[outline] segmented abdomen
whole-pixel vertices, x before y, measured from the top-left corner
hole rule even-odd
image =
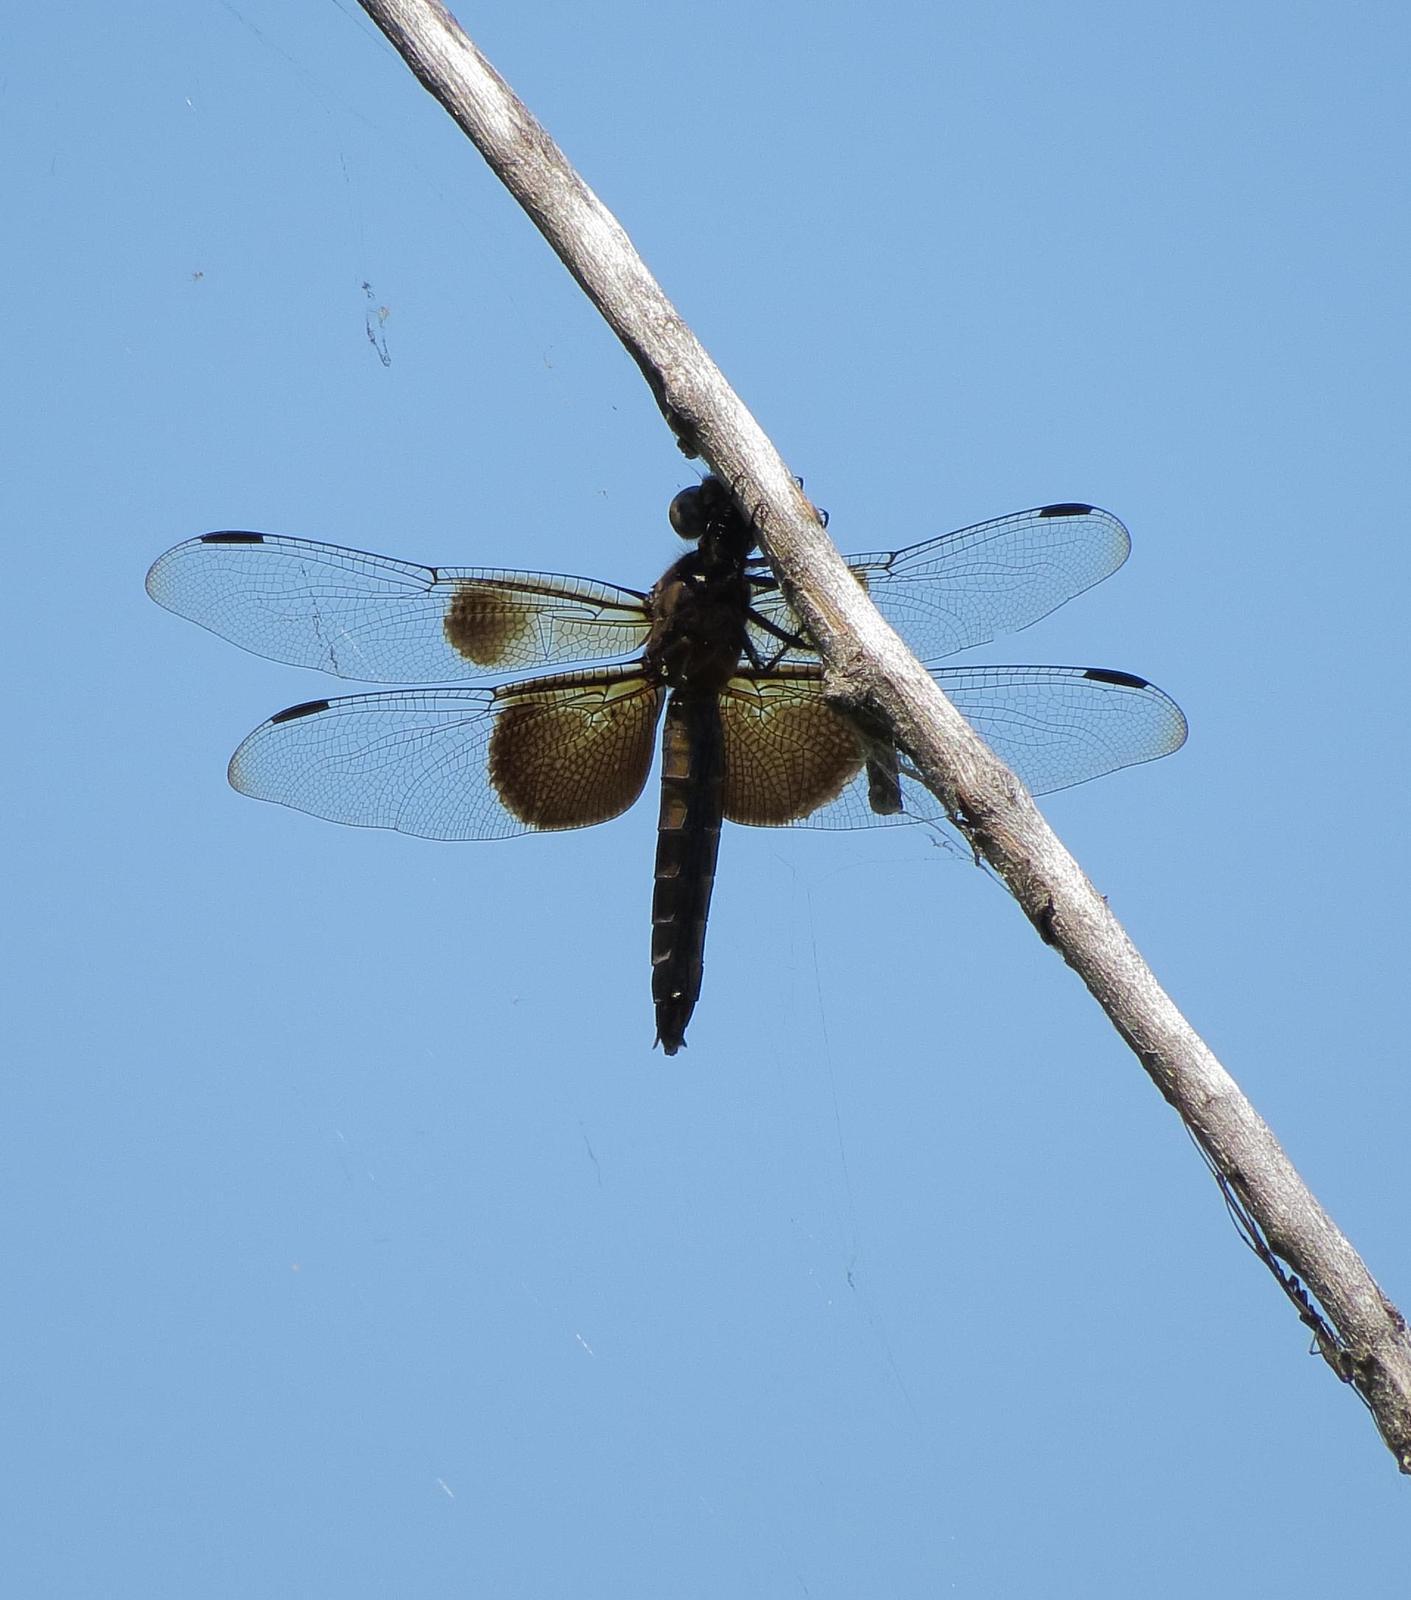
[[[677,690],[667,704],[663,728],[662,790],[653,902],[652,959],[658,1041],[668,1056],[676,1053],[701,989],[705,935],[718,852],[722,805],[722,734],[718,699],[713,695],[694,695]]]

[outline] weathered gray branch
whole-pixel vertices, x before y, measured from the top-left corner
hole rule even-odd
[[[446,107],[538,227],[640,366],[684,449],[703,456],[758,521],[767,554],[820,647],[835,691],[888,726],[974,846],[993,865],[1040,933],[1080,976],[1197,1141],[1255,1250],[1275,1274],[1337,1375],[1357,1388],[1403,1471],[1411,1474],[1411,1339],[1403,1318],[1300,1178],[1261,1117],[1165,993],[1106,904],[1047,824],[1021,783],[982,743],[878,614],[843,563],[776,451],[652,278],[625,233],[568,164],[562,153],[436,0],[361,0],[364,7],[430,92]]]

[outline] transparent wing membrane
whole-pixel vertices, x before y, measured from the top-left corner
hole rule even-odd
[[[878,811],[878,754],[845,716],[826,704],[820,669],[800,665],[757,679],[733,679],[723,703],[726,738],[726,817],[759,825],[846,829],[944,818],[943,806],[913,775],[904,756],[892,771],[901,809]],[[1172,753],[1184,743],[1188,726],[1178,706],[1157,687],[1131,675],[1097,668],[997,666],[932,670],[932,675],[959,711],[1035,794],[1049,793]],[[748,797],[761,788],[787,798],[751,805]],[[843,739],[850,741],[851,757],[840,754]],[[733,804],[729,797],[743,791],[747,799]],[[823,792],[830,780],[837,783],[831,795]]]
[[[1130,554],[1130,538],[1123,524],[1109,513],[1087,505],[1064,503],[1017,513],[968,527],[889,553],[862,553],[845,559],[880,610],[923,661],[934,661],[1023,629],[1114,572]],[[763,584],[754,603],[755,611],[784,632],[798,634],[802,626],[764,569],[753,568]],[[752,635],[763,660],[774,659],[781,647],[765,629],[755,628]],[[788,651],[782,659],[807,659],[801,651]]]
[[[241,792],[350,825],[388,828],[437,840],[472,840],[591,825],[619,814],[637,800],[648,775],[663,692],[631,667],[614,671],[558,675],[490,689],[411,690],[312,701],[280,713],[250,733],[231,758],[229,780]]]
[[[467,681],[551,665],[624,656],[641,648],[649,628],[644,594],[582,578],[475,568],[430,568],[283,535],[212,533],[180,544],[159,558],[147,576],[147,592],[163,606],[258,655],[364,682],[411,683]]]

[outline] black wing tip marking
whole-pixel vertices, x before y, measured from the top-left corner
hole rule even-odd
[[[1041,518],[1063,518],[1089,515],[1095,510],[1094,506],[1084,503],[1066,502],[1048,505],[1039,509],[1038,514]]]
[[[1164,747],[1138,759],[1149,760],[1173,753],[1183,747],[1189,735],[1189,723],[1181,707],[1167,694],[1149,680],[1120,670],[1093,667],[1083,670],[1082,676],[1088,680],[1134,690],[1144,695],[1155,704],[1164,705],[1167,721]]]
[[[268,725],[274,725],[320,713],[328,709],[331,703],[329,699],[325,698],[302,703],[282,710],[269,718]]]
[[[211,532],[201,536],[196,542],[203,544],[259,544],[265,541],[266,536],[262,533],[232,530]]]
[[[1115,669],[1095,668],[1084,669],[1083,676],[1087,679],[1140,690],[1156,687],[1150,681],[1139,676]]]

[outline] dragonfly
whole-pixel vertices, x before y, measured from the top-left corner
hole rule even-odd
[[[151,566],[146,590],[157,603],[264,658],[394,689],[307,701],[278,712],[243,739],[228,766],[237,791],[334,821],[440,840],[479,840],[591,826],[621,815],[645,790],[661,726],[660,800],[650,942],[657,1043],[675,1055],[702,990],[705,939],[723,821],[765,827],[849,828],[946,819],[943,805],[918,780],[905,754],[828,698],[822,665],[805,627],[757,550],[754,527],[721,480],[710,475],[672,499],[668,520],[690,547],[646,593],[581,577],[488,568],[423,566],[302,538],[227,529],[179,543]],[[927,664],[1026,627],[1117,570],[1131,550],[1127,528],[1112,514],[1085,503],[1056,503],[1000,517],[895,550],[847,557],[853,576]],[[930,667],[950,701],[1037,795],[1173,753],[1186,740],[1187,720],[1171,698],[1140,676],[1099,667],[1006,666]]]

